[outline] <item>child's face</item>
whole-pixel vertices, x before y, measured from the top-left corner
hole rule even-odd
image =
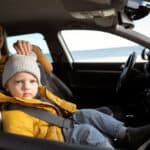
[[[35,97],[37,95],[38,89],[38,81],[36,77],[29,73],[25,72],[21,72],[16,74],[9,80],[8,81],[6,85],[6,88],[10,93],[12,96],[17,97],[30,99]]]

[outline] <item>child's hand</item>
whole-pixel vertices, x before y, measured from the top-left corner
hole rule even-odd
[[[16,44],[15,42],[14,44],[15,45],[13,45],[16,50],[17,54],[25,55],[29,55],[27,54],[31,53],[32,49],[32,44],[30,42],[22,40],[17,40]]]

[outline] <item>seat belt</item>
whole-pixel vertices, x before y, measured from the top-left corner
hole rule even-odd
[[[70,118],[70,119],[65,118],[60,116],[58,116],[49,112],[48,111],[37,108],[32,107],[28,107],[17,104],[7,103],[8,104],[3,104],[2,106],[2,110],[20,110],[30,115],[45,121],[51,124],[61,127],[65,128],[69,128],[73,127],[74,123],[76,122]]]

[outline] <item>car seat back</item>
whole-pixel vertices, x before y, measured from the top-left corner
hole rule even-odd
[[[67,100],[71,100],[73,97],[73,93],[71,91],[64,82],[59,79],[53,72],[53,67],[49,60],[48,59],[42,52],[40,48],[34,45],[33,44],[33,49],[32,49],[35,54],[37,55],[37,59],[39,63],[41,74],[41,83],[44,85],[55,94],[60,97]]]
[[[71,91],[63,81],[62,81],[52,72],[47,73],[44,69],[42,65],[40,65],[41,77],[41,81],[42,85],[44,85],[51,91],[56,95],[62,98],[63,99],[65,99],[71,101],[73,98],[73,93]]]

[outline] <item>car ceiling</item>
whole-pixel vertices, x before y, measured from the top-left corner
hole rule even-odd
[[[115,11],[119,11],[123,8],[126,3],[126,0],[118,0],[116,3],[116,0],[100,0],[102,1],[96,0],[3,0],[5,1],[1,1],[0,8],[0,23],[4,25],[7,29],[7,30],[10,34],[22,32],[27,32],[25,31],[31,32],[50,29],[49,28],[57,30],[60,28],[62,29],[65,26],[72,23],[79,24],[89,24],[96,26],[100,26],[96,22],[91,19],[82,19],[76,18],[71,15],[73,11],[73,13],[86,11],[86,12],[91,11],[110,9],[115,9]],[[101,15],[100,18],[102,17]]]
[[[67,20],[70,19],[59,0],[15,0],[4,0],[6,1],[2,1],[0,7],[0,23],[4,24],[7,29],[15,28],[15,26],[22,27],[26,26],[27,30],[28,30],[29,27],[31,30],[34,29],[42,27],[44,25],[48,25],[55,26],[60,25]]]

